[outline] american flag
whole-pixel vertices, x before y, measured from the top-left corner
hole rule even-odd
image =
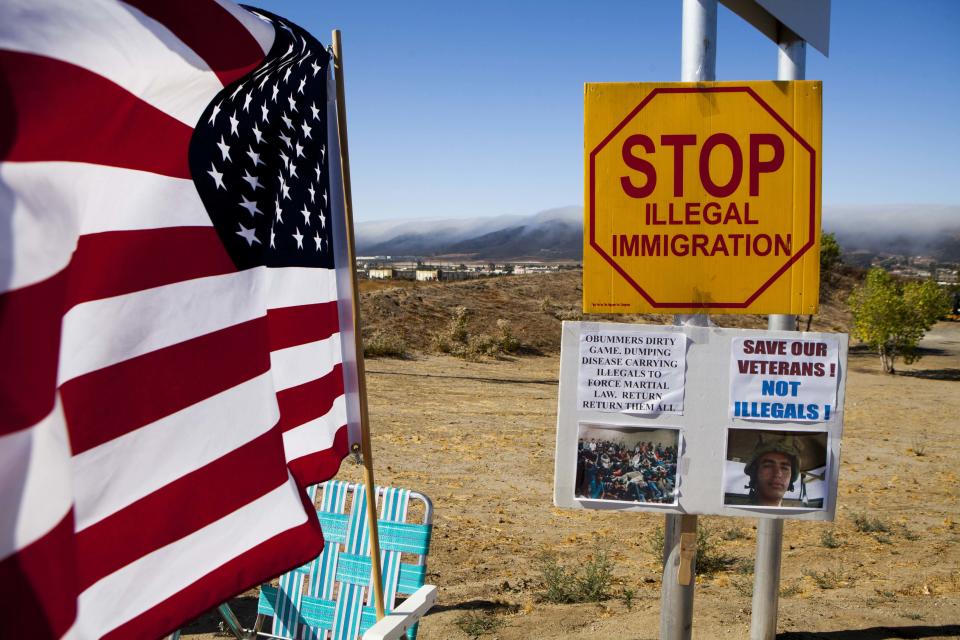
[[[322,549],[321,529],[302,487],[332,477],[355,438],[356,404],[347,262],[329,54],[303,30],[273,15],[215,0],[5,0],[0,6],[0,584],[4,599],[0,637],[157,637],[241,591],[312,557]]]

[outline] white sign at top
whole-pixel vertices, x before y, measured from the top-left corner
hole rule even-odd
[[[829,55],[830,0],[721,0],[721,2],[774,42],[778,42],[781,36],[779,26],[781,24],[825,55]]]
[[[731,342],[729,416],[738,419],[785,422],[829,422],[836,412],[837,391],[841,374],[840,352],[838,339],[828,335],[815,340],[775,338],[752,336],[735,338]]]
[[[580,334],[578,392],[578,409],[643,414],[675,413],[683,414],[685,359],[687,337],[681,332],[661,333],[642,333],[634,331],[585,331]]]

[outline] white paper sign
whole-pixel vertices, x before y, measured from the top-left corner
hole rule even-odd
[[[731,341],[729,417],[738,419],[786,422],[826,422],[831,420],[836,410],[838,382],[840,378],[839,344],[835,338],[825,337],[815,340],[752,337],[748,338],[736,338]]]
[[[686,337],[683,333],[595,331],[582,333],[580,337],[578,388],[578,409],[633,414],[683,413],[685,371],[686,367]]]
[[[843,424],[848,337],[844,334],[755,330],[694,326],[663,326],[598,322],[563,322],[555,463],[554,505],[564,508],[793,519],[828,521],[835,517]],[[659,399],[647,398],[647,405],[670,405],[679,412],[630,412],[643,400],[623,395],[637,390],[661,394]],[[764,462],[783,462],[783,456],[790,458],[791,474],[785,475],[781,463],[775,473],[759,472]],[[636,387],[632,383],[651,380],[663,382],[656,389]],[[737,401],[741,413],[759,417],[732,416]],[[815,405],[818,421],[812,421],[810,405]],[[829,404],[829,419],[822,420]]]

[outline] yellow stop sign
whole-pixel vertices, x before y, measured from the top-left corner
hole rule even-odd
[[[585,85],[585,213],[583,310],[594,313],[815,313],[818,309],[821,184],[821,85],[820,81],[765,82],[666,83],[602,83]]]

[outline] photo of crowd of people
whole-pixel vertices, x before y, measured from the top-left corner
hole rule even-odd
[[[749,506],[773,508],[802,508],[823,509],[825,500],[827,464],[827,433],[744,429],[729,429],[724,482],[724,504],[730,506]]]
[[[583,423],[579,425],[575,494],[578,499],[605,500],[642,503],[675,504],[677,496],[677,463],[679,444],[679,431],[675,429],[601,426]]]

